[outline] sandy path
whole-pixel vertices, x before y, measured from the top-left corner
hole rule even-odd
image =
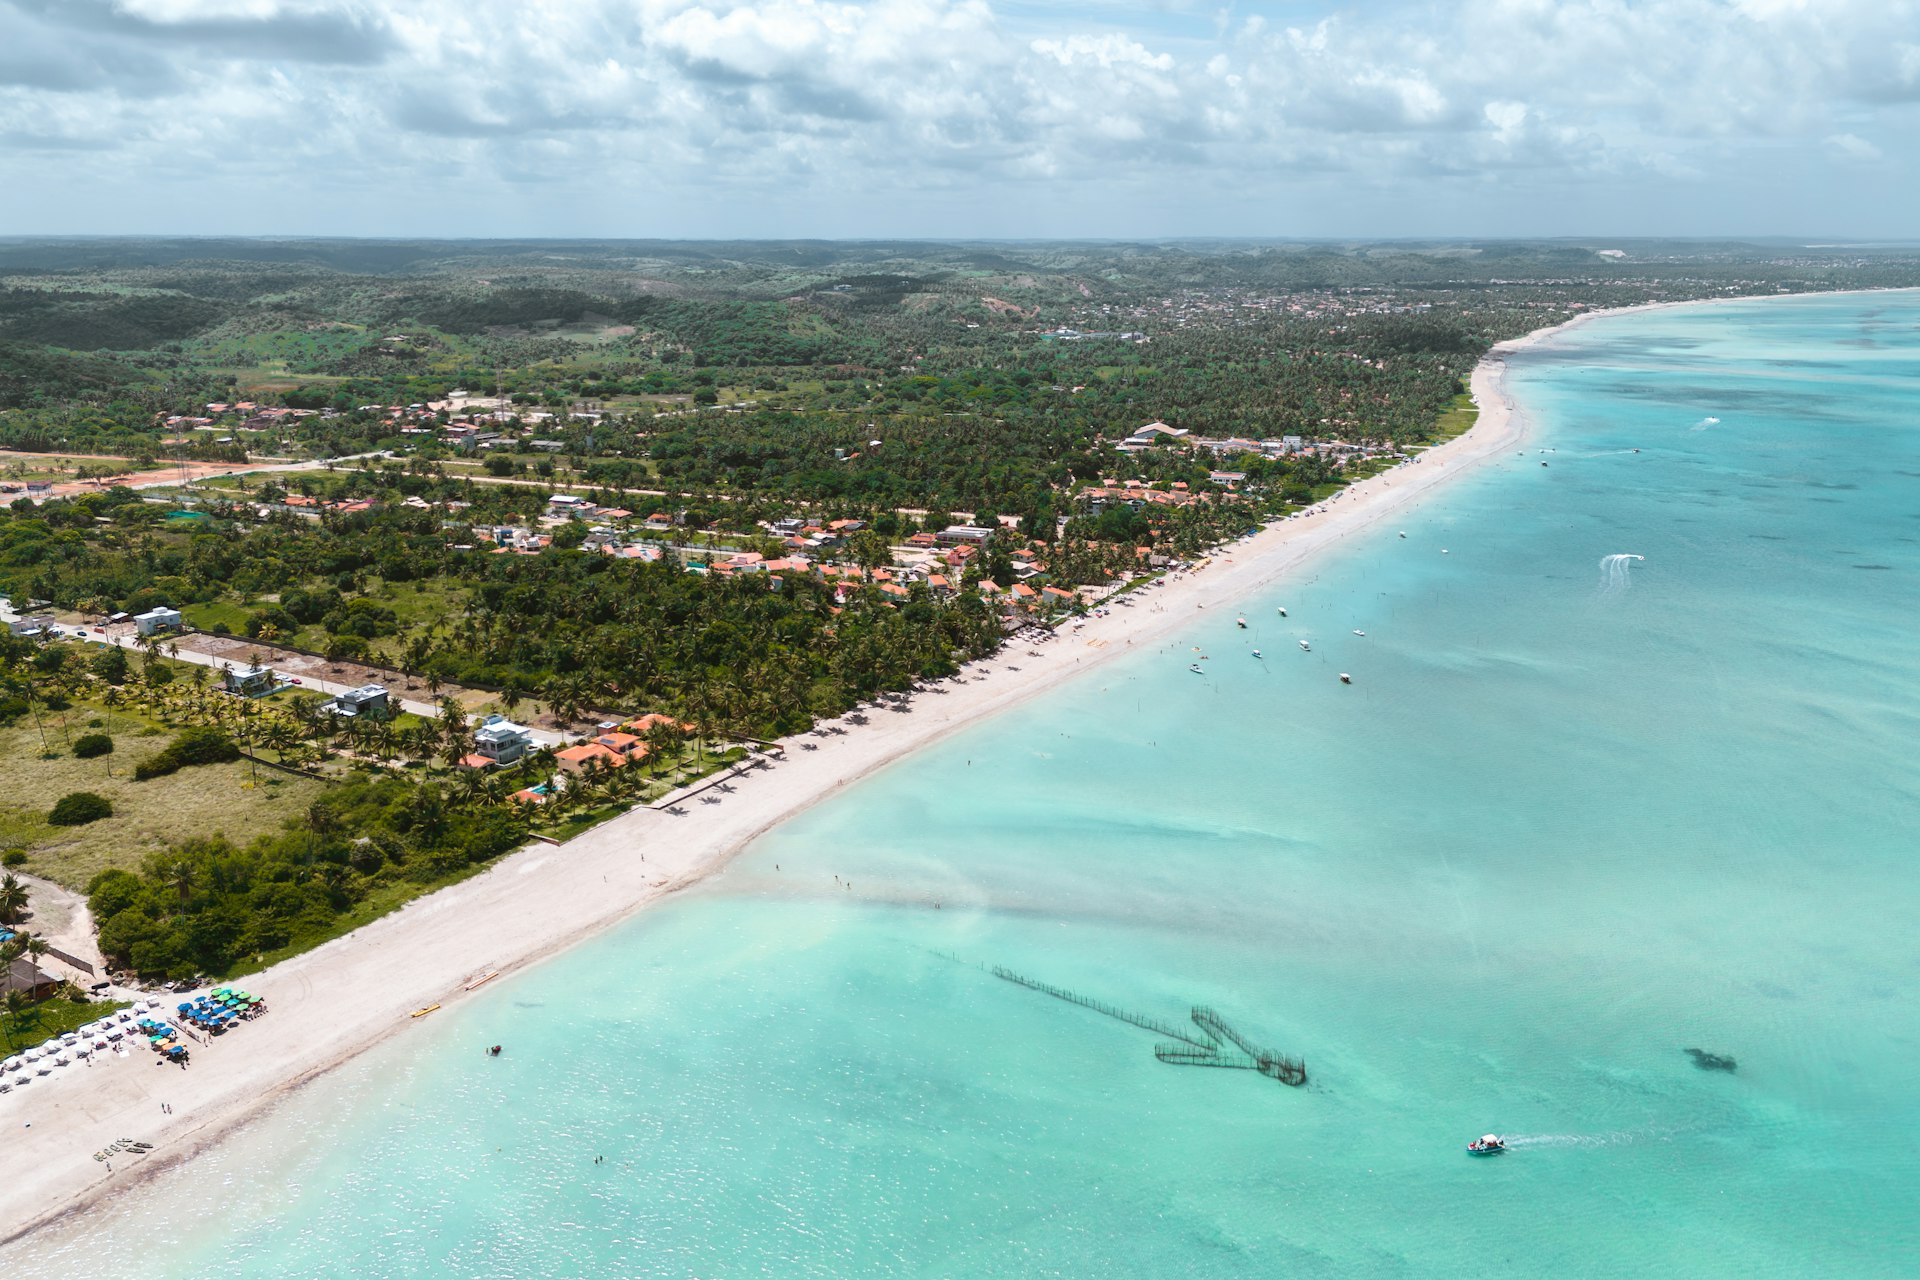
[[[64,1072],[0,1098],[9,1165],[35,1174],[0,1180],[0,1241],[10,1240],[185,1158],[276,1098],[382,1040],[417,1026],[409,1011],[464,998],[464,984],[481,975],[520,969],[631,916],[635,910],[715,872],[755,837],[855,781],[950,732],[1013,706],[1185,625],[1200,609],[1237,600],[1288,574],[1320,550],[1405,509],[1435,488],[1519,444],[1524,430],[1499,384],[1504,354],[1544,338],[1546,330],[1496,349],[1472,377],[1482,412],[1474,429],[1412,462],[1352,486],[1311,513],[1288,519],[1217,551],[1204,569],[1177,574],[1036,649],[1015,639],[1002,654],[909,701],[907,710],[870,709],[861,723],[789,740],[784,758],[682,804],[677,814],[648,808],[621,816],[559,847],[537,846],[514,854],[484,873],[244,982],[270,1002],[271,1015],[195,1052],[191,1070],[156,1067],[147,1053]],[[155,1156],[109,1175],[90,1154],[123,1135],[157,1143]]]

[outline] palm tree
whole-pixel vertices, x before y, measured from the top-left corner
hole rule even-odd
[[[338,830],[340,825],[337,817],[331,809],[321,802],[315,802],[309,806],[304,817],[304,824],[310,834],[309,857],[317,859],[320,842]]]
[[[670,755],[677,760],[679,750],[684,740],[684,733],[678,724],[668,719],[659,719],[648,725],[642,735],[648,749],[648,756],[655,778],[659,775],[661,761]]]
[[[29,896],[26,888],[12,873],[6,873],[0,880],[0,923],[16,924],[26,908]]]
[[[7,1029],[6,1039],[10,1049],[16,1045],[14,1031],[19,1028],[23,1028],[32,1017],[34,1006],[23,991],[8,991],[4,997],[5,1025]]]
[[[459,798],[463,807],[473,808],[486,791],[489,780],[484,770],[478,769],[464,770],[459,779]]]
[[[167,865],[162,876],[163,882],[175,889],[183,903],[187,901],[197,881],[196,869],[189,858],[179,857],[171,860]]]

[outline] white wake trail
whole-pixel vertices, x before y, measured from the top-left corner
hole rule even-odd
[[[1601,579],[1600,586],[1602,595],[1613,595],[1624,591],[1631,585],[1630,566],[1633,561],[1644,561],[1644,556],[1631,553],[1616,553],[1602,558],[1599,563]]]
[[[1598,1134],[1538,1134],[1502,1135],[1505,1146],[1515,1149],[1536,1148],[1594,1148],[1618,1146],[1649,1141],[1665,1140],[1668,1135],[1655,1131],[1618,1131]]]

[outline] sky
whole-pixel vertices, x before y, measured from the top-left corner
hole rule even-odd
[[[1348,237],[1724,235],[1914,240],[1920,168],[1920,0],[1477,0],[1471,3],[1126,0],[43,0],[0,0],[0,234],[224,234],[619,237]]]

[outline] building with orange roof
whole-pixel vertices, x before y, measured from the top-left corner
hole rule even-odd
[[[645,755],[647,748],[643,741],[637,736],[631,733],[616,731],[609,731],[596,735],[593,741],[610,749],[630,757]]]
[[[650,728],[662,723],[672,725],[683,732],[689,733],[694,732],[694,726],[688,723],[675,721],[672,717],[661,713],[647,713],[620,726],[624,732],[637,736],[644,735]]]
[[[623,767],[628,761],[627,756],[596,741],[564,748],[555,753],[555,760],[561,769],[571,774],[580,774],[597,764],[602,767],[613,768]]]

